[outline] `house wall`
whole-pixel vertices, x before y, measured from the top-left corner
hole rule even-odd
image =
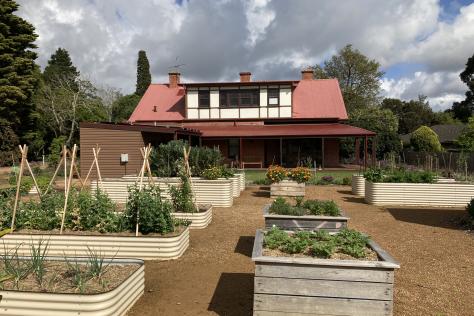
[[[86,128],[80,127],[80,169],[81,177],[85,178],[93,160],[93,153],[92,148],[97,146],[100,148],[99,161],[100,172],[102,177],[120,177],[127,174],[138,174],[142,164],[142,157],[139,149],[145,145],[141,131],[118,130],[94,128]],[[120,164],[120,157],[122,153],[128,153],[128,164]],[[94,167],[89,177],[96,178],[96,171]]]
[[[339,150],[340,144],[339,139],[327,138],[324,141],[324,167],[337,167],[340,165],[339,154]]]
[[[291,118],[292,114],[292,89],[290,85],[273,85],[269,86],[265,85],[250,86],[240,87],[241,90],[248,89],[259,89],[260,93],[260,101],[259,107],[247,108],[220,108],[219,103],[219,91],[224,90],[240,89],[238,86],[230,87],[210,87],[188,88],[186,94],[186,110],[188,119],[240,119],[281,118]],[[198,109],[198,90],[210,90],[210,107],[207,109]],[[267,90],[270,88],[280,88],[279,96],[280,102],[279,106],[275,106],[269,107],[267,103]]]
[[[246,139],[244,140],[243,141],[243,161],[246,162],[262,162],[263,165],[265,161],[265,145],[264,140],[256,140]]]

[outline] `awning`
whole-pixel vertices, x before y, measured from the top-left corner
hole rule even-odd
[[[202,134],[202,138],[215,138],[244,137],[259,138],[296,137],[333,137],[376,136],[374,132],[357,127],[338,123],[322,123],[320,124],[289,124],[267,125],[215,125],[207,126],[203,125],[195,126],[187,126],[190,128],[199,130]]]

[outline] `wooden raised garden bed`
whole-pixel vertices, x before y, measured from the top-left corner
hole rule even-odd
[[[71,315],[97,315],[106,316],[125,315],[144,292],[144,264],[142,260],[132,259],[114,259],[110,265],[136,265],[139,267],[130,276],[120,283],[114,288],[105,292],[85,294],[73,293],[53,293],[37,292],[21,290],[0,290],[0,315],[30,315],[41,316],[62,315],[66,316]],[[75,262],[86,262],[88,258],[72,258]],[[49,258],[48,256],[47,261],[65,261],[61,258]],[[106,259],[105,263],[111,262]],[[71,258],[67,259],[71,262]]]
[[[263,246],[264,234],[263,230],[257,230],[253,251],[252,258],[256,265],[255,270],[253,315],[263,316],[278,315],[392,315],[393,307],[394,270],[399,268],[399,264],[373,241],[369,243],[370,248],[375,251],[378,257],[379,261],[323,259],[307,257],[287,257],[267,256],[263,254]]]
[[[270,187],[270,197],[283,196],[295,197],[298,196],[304,196],[305,194],[305,183],[299,183],[295,181],[291,180],[286,180],[286,179],[279,182],[273,183],[272,183]]]
[[[365,196],[365,179],[363,175],[352,175],[352,182],[351,180],[352,186],[352,194],[359,196]]]
[[[31,242],[37,242],[43,240],[49,242],[48,254],[51,256],[72,256],[85,257],[88,253],[88,247],[93,250],[101,253],[103,257],[130,258],[136,258],[146,260],[164,260],[177,259],[185,252],[189,245],[189,227],[186,227],[176,235],[167,236],[155,235],[147,235],[135,236],[131,234],[123,236],[105,235],[97,234],[93,235],[77,234],[48,234],[48,232],[32,234],[27,234],[19,232],[11,233],[4,235],[0,240],[3,245],[0,248],[0,254],[12,250],[18,247],[18,254],[23,255],[29,255]]]
[[[373,183],[365,180],[365,200],[368,204],[379,205],[423,206],[446,207],[465,207],[474,196],[474,185],[461,183]]]
[[[269,211],[271,205],[269,204],[263,207],[263,211],[265,222],[265,228],[269,229],[275,226],[287,230],[325,230],[329,232],[336,232],[343,228],[347,227],[347,222],[349,219],[341,209],[340,216],[307,215],[300,216],[292,215],[285,215],[271,214]]]
[[[210,205],[206,205],[202,206],[199,206],[200,210],[200,212],[190,213],[176,212],[172,213],[173,216],[178,219],[184,219],[191,220],[191,223],[189,227],[192,229],[203,229],[205,228],[211,223],[212,219],[212,206]]]
[[[233,204],[233,183],[230,179],[216,180],[206,180],[199,178],[193,178],[193,192],[196,198],[196,203],[201,204],[210,204],[216,207],[231,207]],[[126,203],[128,195],[127,187],[136,184],[136,176],[126,176],[126,177],[115,179],[102,179],[103,186],[102,188],[115,203]],[[177,186],[180,182],[180,178],[154,178],[155,183],[162,191],[162,196],[167,199],[169,199],[169,186],[172,185]],[[96,186],[96,183],[94,180],[91,184],[92,188]]]

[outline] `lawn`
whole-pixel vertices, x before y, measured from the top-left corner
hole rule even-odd
[[[309,183],[310,184],[322,184],[321,178],[325,176],[332,176],[334,180],[332,181],[337,184],[342,184],[345,177],[351,179],[352,174],[359,172],[355,170],[316,170],[316,172],[312,172],[313,176]],[[246,180],[248,182],[259,184],[263,184],[266,179],[266,170],[245,170]]]

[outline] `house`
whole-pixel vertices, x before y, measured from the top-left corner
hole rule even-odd
[[[130,117],[127,124],[103,124],[85,123],[81,125],[81,152],[86,148],[86,153],[81,153],[81,158],[87,162],[92,160],[90,147],[101,139],[107,139],[99,146],[105,148],[113,143],[114,151],[104,159],[114,158],[117,165],[120,152],[130,151],[133,146],[138,148],[148,143],[155,145],[173,139],[184,139],[193,144],[219,148],[228,164],[244,168],[252,167],[263,168],[273,164],[279,164],[290,167],[306,162],[319,167],[336,167],[340,165],[339,155],[340,137],[354,137],[358,145],[362,139],[366,151],[369,138],[376,136],[374,132],[344,124],[348,117],[337,79],[314,80],[312,70],[302,70],[301,80],[261,81],[252,81],[251,72],[241,72],[239,82],[219,82],[181,83],[180,73],[175,72],[169,73],[169,82],[165,84],[151,84]],[[129,154],[128,171],[120,168],[121,175],[135,172],[139,163],[131,163]],[[139,158],[141,153],[134,153],[133,159]],[[134,133],[133,140],[128,136]]]
[[[455,152],[461,151],[457,145],[456,141],[462,132],[465,128],[465,124],[439,124],[431,126],[430,127],[438,136],[440,142],[443,147],[446,151]],[[409,145],[410,143],[411,133],[405,135],[401,135],[400,137],[404,145]]]

